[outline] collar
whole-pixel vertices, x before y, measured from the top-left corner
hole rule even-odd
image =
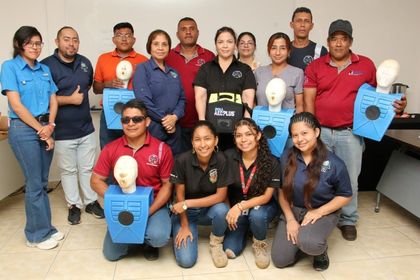
[[[351,63],[355,63],[359,62],[360,59],[358,55],[354,53],[350,50],[350,59]],[[330,64],[332,62],[331,57],[329,52],[325,57],[326,58],[325,61],[326,64]]]
[[[151,137],[149,132],[146,131],[146,138],[144,144],[138,149],[140,149],[145,146],[148,146],[149,145],[151,141]],[[122,142],[125,147],[128,147],[132,149],[132,148],[129,144],[125,135],[124,135],[120,138],[122,138]]]
[[[36,60],[35,59],[35,64],[33,68],[32,69],[26,61],[25,61],[21,55],[17,55],[14,59],[15,63],[17,64],[20,70],[22,70],[26,67],[33,70],[37,70],[42,67],[41,66],[40,63]]]
[[[151,58],[148,60],[150,64],[152,69],[155,70],[157,69],[165,73],[169,73],[170,72],[174,70],[169,66],[169,65],[165,63],[165,71],[162,70],[157,64],[153,58]]]
[[[132,50],[126,57],[135,58],[137,56],[137,52],[133,49]],[[112,56],[115,57],[121,57],[115,48],[111,53]]]
[[[213,153],[209,161],[209,163],[207,169],[211,166],[213,166],[217,164],[217,152],[213,152]],[[196,167],[200,167],[198,159],[196,153],[192,154],[192,166]]]
[[[56,48],[53,55],[60,63],[64,64],[68,64],[68,63],[62,60],[58,53],[58,48]],[[74,62],[74,66],[78,66],[77,65],[80,61],[80,55],[77,53],[73,62]]]
[[[205,52],[204,48],[203,48],[198,44],[196,44],[197,50],[196,48],[197,54],[199,54],[200,55],[204,53]],[[181,44],[179,43],[174,49],[173,47],[173,51],[179,54],[181,54]]]
[[[242,159],[241,153],[236,149],[233,150],[235,151],[234,154],[232,156],[233,159],[237,162],[241,164],[245,170],[250,170],[256,163],[256,161],[255,161],[250,165],[248,169],[246,168],[245,167],[245,166]]]
[[[235,55],[233,55],[233,59],[231,63],[231,65],[235,63],[238,64],[239,62]],[[213,62],[217,64],[218,66],[219,64],[219,57],[218,55],[214,58]]]

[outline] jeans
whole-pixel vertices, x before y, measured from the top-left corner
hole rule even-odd
[[[165,206],[158,210],[153,215],[149,216],[146,228],[144,243],[152,247],[159,248],[165,246],[168,242],[170,237],[171,229],[171,222],[168,208]],[[131,244],[119,243],[113,243],[108,229],[104,240],[103,251],[104,256],[107,260],[111,261],[115,261],[121,259],[127,255]]]
[[[179,215],[172,215],[172,233],[174,244],[174,249],[176,261],[179,266],[186,268],[192,267],[196,262],[198,255],[198,225],[212,225],[212,232],[216,237],[224,236],[227,226],[226,215],[229,209],[225,203],[219,203],[207,208],[190,208],[186,210],[189,224],[189,228],[193,237],[192,241],[188,236],[185,248],[182,244],[181,248],[177,248],[175,243],[176,237],[181,228]]]
[[[100,144],[101,151],[105,145],[113,141],[122,136],[123,136],[123,131],[121,130],[109,130],[107,127],[104,111],[102,110],[101,116],[100,119],[100,128],[99,132]]]
[[[324,127],[321,128],[321,139],[331,151],[343,160],[347,168],[350,177],[353,194],[351,202],[342,208],[342,212],[338,224],[339,226],[348,225],[355,225],[359,217],[357,210],[358,182],[358,177],[361,171],[362,157],[364,149],[364,143],[363,138],[352,133],[351,129],[336,130]]]
[[[92,133],[88,135],[77,139],[56,141],[55,148],[55,152],[57,156],[57,162],[60,172],[61,180],[66,200],[69,206],[72,205],[76,205],[80,210],[85,205],[97,200],[98,196],[92,189],[90,185],[90,179],[94,165],[96,146],[95,134]],[[82,189],[84,198],[83,203],[79,193],[78,178]]]
[[[29,242],[36,243],[49,239],[51,235],[57,232],[56,228],[51,225],[51,212],[49,200],[47,192],[49,170],[53,155],[53,151],[46,151],[46,145],[44,141],[40,140],[35,130],[23,122],[19,119],[12,119],[10,123],[9,132],[9,143],[22,169],[25,179],[25,205],[26,219],[25,232],[26,238]]]
[[[224,250],[228,249],[232,250],[237,257],[242,252],[246,245],[248,228],[251,231],[255,239],[260,240],[266,239],[268,225],[273,219],[277,214],[279,209],[274,199],[273,198],[270,202],[257,208],[258,209],[253,208],[249,209],[248,215],[241,215],[238,219],[237,225],[237,229],[232,231],[229,228],[227,232],[224,243]]]

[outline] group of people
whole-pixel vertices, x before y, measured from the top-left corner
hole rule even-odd
[[[171,49],[171,39],[167,32],[158,29],[150,33],[146,46],[150,60],[132,49],[136,40],[132,24],[125,22],[115,25],[113,31],[114,50],[99,57],[94,71],[89,60],[78,53],[79,37],[75,28],[65,26],[57,32],[55,53],[39,63],[38,59],[44,43],[38,29],[28,26],[19,27],[13,38],[14,57],[2,64],[1,77],[2,93],[7,96],[10,108],[9,142],[24,173],[26,185],[25,199],[26,219],[25,233],[28,246],[43,249],[55,248],[64,237],[51,223],[51,214],[47,192],[48,175],[54,148],[69,211],[68,220],[71,225],[81,223],[81,208],[99,218],[104,218],[104,212],[96,198],[103,196],[112,179],[112,171],[119,156],[130,155],[138,162],[137,186],[153,186],[155,199],[150,207],[143,249],[147,260],[158,258],[159,248],[167,244],[172,234],[176,262],[183,267],[191,267],[196,263],[198,251],[198,225],[211,225],[210,252],[215,266],[223,267],[243,251],[250,231],[252,236],[252,246],[257,266],[265,269],[270,263],[266,240],[268,223],[281,213],[271,251],[271,259],[276,267],[285,267],[296,263],[300,251],[314,257],[314,269],[321,270],[328,269],[327,238],[335,226],[339,227],[345,240],[355,240],[357,236],[357,178],[360,173],[364,139],[352,133],[353,107],[358,88],[365,83],[376,86],[375,66],[369,58],[352,53],[353,31],[350,21],[340,19],[331,23],[327,39],[328,49],[309,40],[309,34],[313,27],[312,14],[308,8],[300,7],[294,11],[290,24],[294,32],[293,42],[285,33],[278,32],[269,37],[266,50],[272,62],[263,67],[255,60],[256,38],[251,32],[243,32],[238,37],[231,27],[218,28],[214,40],[217,55],[197,44],[199,32],[196,21],[188,16],[178,22],[177,31],[178,45]],[[279,160],[271,155],[266,138],[251,117],[254,105],[267,105],[265,88],[270,80],[277,77],[285,81],[287,93],[281,108],[294,108],[296,113],[290,121],[289,132],[292,143]],[[92,84],[94,94],[102,94],[105,88],[123,88],[125,83],[117,78],[115,68],[122,59],[130,62],[135,72],[127,87],[134,91],[135,98],[124,105],[121,118],[123,131],[107,129],[104,114],[101,115],[100,134],[101,153],[95,166],[95,145],[94,130],[89,109],[88,92]],[[218,133],[217,122],[209,121],[206,109],[212,94],[229,93],[244,104],[241,119],[232,125],[228,132]],[[113,242],[108,231],[104,243],[104,256],[110,260],[117,260],[127,255],[133,246]],[[397,112],[402,112],[407,103],[404,98],[393,103]],[[83,193],[83,199],[79,192],[79,183]]]

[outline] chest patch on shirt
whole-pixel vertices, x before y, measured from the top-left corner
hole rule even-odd
[[[359,76],[364,74],[364,72],[360,70],[351,70],[348,75],[351,76]]]
[[[303,62],[305,65],[309,65],[313,60],[313,57],[310,55],[308,55],[303,58]]]
[[[321,172],[325,173],[326,172],[329,170],[330,170],[331,166],[330,162],[327,160],[323,162],[321,168]]]
[[[204,64],[205,64],[205,60],[201,58],[199,59],[197,59],[196,64],[196,66],[200,67],[201,66]]]
[[[170,71],[170,74],[174,79],[178,77],[178,74],[176,72],[172,71]]]
[[[80,67],[82,71],[86,73],[87,71],[88,73],[88,66],[83,62],[81,62],[81,66]]]
[[[212,183],[216,183],[218,178],[217,169],[213,169],[209,171],[209,181]]]
[[[148,159],[147,165],[150,165],[156,167],[158,166],[158,156],[154,154],[151,154]]]
[[[236,70],[232,72],[232,75],[233,77],[238,79],[242,77],[242,72],[238,70]]]

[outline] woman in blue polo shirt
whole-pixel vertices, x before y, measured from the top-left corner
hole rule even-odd
[[[56,92],[57,88],[52,79],[49,68],[37,61],[43,47],[42,36],[36,28],[29,26],[23,26],[16,31],[13,40],[14,58],[3,63],[1,73],[2,94],[7,95],[10,111],[9,143],[23,171],[25,178],[25,200],[26,220],[25,233],[27,241],[27,246],[45,250],[54,248],[58,245],[58,241],[64,238],[64,235],[51,225],[51,213],[47,190],[49,170],[53,154],[54,140],[52,136],[54,129],[57,110]]]
[[[171,47],[171,39],[167,32],[160,30],[154,30],[149,36],[146,46],[147,52],[152,56],[149,60],[137,66],[133,79],[133,89],[136,98],[142,100],[148,109],[148,113],[152,121],[148,129],[153,136],[166,143],[170,146],[174,155],[180,153],[181,149],[181,129],[178,121],[184,116],[185,101],[185,97],[180,78],[176,70],[165,64],[165,59],[168,55]]]
[[[268,225],[272,220],[278,211],[278,206],[273,197],[274,190],[280,186],[280,168],[277,160],[271,153],[266,139],[255,122],[251,119],[245,118],[239,121],[235,126],[234,133],[234,140],[236,147],[225,152],[225,154],[228,159],[228,168],[230,173],[234,180],[228,187],[228,198],[231,207],[226,217],[229,229],[227,232],[224,244],[224,248],[228,258],[234,258],[242,252],[246,244],[248,235],[247,234],[248,230],[252,232],[253,240],[252,247],[256,265],[260,268],[267,268],[270,262],[270,257],[267,251],[268,247],[266,239]]]
[[[329,259],[327,253],[327,239],[330,234],[337,224],[341,208],[351,201],[352,193],[349,175],[343,161],[327,149],[325,145],[320,138],[321,127],[316,117],[307,111],[293,116],[290,121],[289,130],[294,146],[284,153],[281,159],[281,166],[283,182],[279,197],[280,205],[283,211],[273,242],[271,254],[274,265],[280,268],[292,265],[297,261],[296,254],[300,251],[314,257],[313,266],[315,270],[321,271],[327,269],[329,265]]]
[[[222,244],[227,226],[225,217],[229,207],[224,203],[227,192],[227,186],[231,183],[226,164],[226,158],[222,152],[217,151],[218,137],[214,127],[209,121],[199,121],[192,131],[192,150],[181,154],[176,158],[173,170],[171,174],[171,182],[175,184],[176,202],[172,208],[174,214],[172,221],[173,227],[172,231],[174,244],[174,250],[177,263],[182,267],[188,268],[193,266],[197,260],[198,246],[198,236],[197,225],[212,225],[210,237],[210,251],[215,267],[223,267],[227,265],[228,259],[222,248]]]

